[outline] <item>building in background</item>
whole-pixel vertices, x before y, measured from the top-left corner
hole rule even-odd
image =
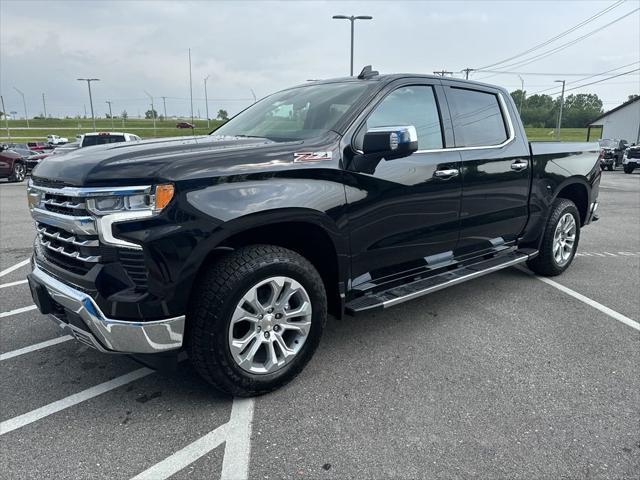
[[[588,125],[587,140],[590,140],[591,132],[591,128],[602,128],[601,138],[606,139],[617,139],[626,140],[630,143],[640,143],[640,97],[636,97],[608,111],[597,118]]]

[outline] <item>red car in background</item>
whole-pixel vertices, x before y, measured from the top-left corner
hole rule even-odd
[[[44,150],[48,150],[52,148],[51,147],[48,143],[44,142],[27,142],[27,145],[30,150],[40,151]]]
[[[26,164],[22,157],[19,154],[8,149],[7,145],[0,145],[0,178],[7,178],[9,182],[21,182],[25,179],[27,169]]]
[[[186,122],[180,122],[176,124],[176,128],[182,129],[189,128],[193,129],[196,127],[190,123]]]

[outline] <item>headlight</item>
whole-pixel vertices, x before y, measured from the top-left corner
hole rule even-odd
[[[87,199],[87,206],[88,210],[97,215],[103,215],[122,212],[142,212],[147,211],[155,214],[160,212],[172,199],[174,192],[174,187],[170,184],[163,184],[155,187],[152,192],[146,193],[121,194],[95,197]]]

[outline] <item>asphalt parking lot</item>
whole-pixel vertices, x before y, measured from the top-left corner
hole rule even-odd
[[[26,206],[25,184],[0,183],[0,443],[0,470],[2,478],[169,478],[416,478],[639,478],[640,470],[640,336],[637,323],[640,319],[640,171],[631,175],[604,171],[600,195],[600,220],[582,231],[578,255],[569,271],[547,283],[515,267],[376,314],[330,322],[317,354],[296,381],[275,393],[252,400],[232,400],[204,384],[185,361],[176,374],[158,374],[123,356],[106,356],[60,336],[55,325],[35,310],[25,280],[34,231]]]

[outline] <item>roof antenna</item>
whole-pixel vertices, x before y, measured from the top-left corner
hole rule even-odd
[[[364,67],[360,73],[357,78],[360,79],[366,79],[371,78],[376,76],[380,73],[377,71],[372,70],[372,65],[368,65]]]

